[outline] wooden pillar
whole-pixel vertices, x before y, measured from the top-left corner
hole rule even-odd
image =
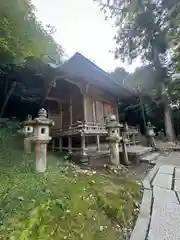
[[[93,109],[93,121],[95,124],[96,120],[96,114],[95,101],[93,99],[93,107],[92,105]]]
[[[117,102],[116,104],[116,116],[118,123],[119,121],[119,115],[118,106],[119,106]]]
[[[84,94],[83,97],[83,104],[84,118],[85,123],[87,120],[87,110],[86,101],[87,103],[86,98],[86,94]]]
[[[72,137],[70,136],[68,136],[68,149],[69,153],[72,153]]]
[[[72,126],[73,119],[72,112],[72,98],[70,97],[69,107],[70,117],[70,126]]]
[[[48,118],[50,119],[51,117],[50,109],[48,107],[48,112],[47,110],[48,114]]]
[[[131,140],[129,132],[128,134],[129,146],[130,148],[131,144]]]
[[[63,104],[61,104],[60,108],[61,106],[60,113],[60,127],[62,131],[63,123]]]
[[[55,139],[52,139],[52,150],[54,153],[55,149]]]
[[[141,110],[142,116],[144,127],[144,135],[147,136],[147,128],[146,123],[145,110],[145,106],[143,102],[143,98],[142,93],[141,86],[138,86],[139,96]]]
[[[100,136],[98,134],[96,137],[97,148],[97,152],[100,152]]]
[[[86,148],[85,143],[85,137],[84,132],[81,136],[81,145],[82,155],[85,156],[87,155],[85,151]]]
[[[61,153],[62,149],[62,138],[60,136],[59,141],[59,150]]]
[[[136,145],[136,134],[134,132],[133,137],[133,144]]]

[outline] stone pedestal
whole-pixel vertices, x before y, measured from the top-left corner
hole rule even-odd
[[[116,117],[117,116],[113,115],[110,117],[110,121],[109,121],[106,126],[108,130],[108,138],[107,138],[109,142],[110,158],[110,162],[115,165],[119,165],[120,164],[119,149],[119,144],[121,137],[120,139],[119,132],[120,124],[116,121]]]
[[[36,142],[36,148],[35,146],[36,152],[36,172],[42,173],[46,171],[47,169],[47,158],[46,160],[47,152],[47,143]]]
[[[114,141],[113,143],[112,139],[110,140],[109,138],[109,145],[110,155],[110,159],[111,163],[115,165],[119,165],[120,164],[119,149],[119,141]]]

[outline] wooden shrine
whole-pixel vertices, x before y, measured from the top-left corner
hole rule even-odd
[[[134,94],[131,91],[110,77],[111,76],[98,67],[93,63],[77,52],[73,57],[63,64],[60,68],[56,69],[56,80],[44,102],[44,106],[48,112],[48,118],[52,119],[55,123],[51,133],[52,139],[52,148],[60,151],[67,150],[70,152],[75,151],[81,151],[84,156],[89,149],[93,149],[98,152],[107,147],[106,140],[107,134],[107,130],[105,126],[107,118],[113,114],[118,118],[118,111],[117,106],[118,102],[130,97]]]

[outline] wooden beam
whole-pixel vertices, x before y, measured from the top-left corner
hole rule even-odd
[[[49,97],[50,96],[46,97],[45,101],[46,100],[55,101],[57,101],[60,105],[61,101],[59,98]]]

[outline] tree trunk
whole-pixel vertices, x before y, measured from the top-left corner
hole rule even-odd
[[[172,118],[171,109],[169,105],[169,103],[168,94],[166,90],[165,85],[166,84],[162,83],[162,87],[161,91],[162,91],[161,93],[162,99],[164,106],[164,122],[166,135],[169,141],[171,142],[175,140],[174,129],[173,130]]]
[[[172,122],[171,109],[167,101],[165,102],[164,103],[164,115],[165,127],[166,135],[169,141],[171,141],[171,142],[175,140],[175,138],[173,126]]]
[[[13,91],[14,91],[16,84],[16,82],[13,82],[11,86],[11,87],[8,92],[5,100],[1,109],[0,114],[0,116],[1,118],[4,113],[5,109],[10,97],[11,96]]]
[[[140,100],[140,104],[142,117],[143,121],[144,129],[144,134],[146,137],[146,130],[147,132],[146,126],[146,122],[145,111],[145,107],[143,101],[143,99],[141,94],[141,92],[139,96]]]

